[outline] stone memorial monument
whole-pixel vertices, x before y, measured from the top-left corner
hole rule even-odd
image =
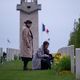
[[[21,3],[17,5],[17,10],[21,11],[20,12],[20,46],[21,48],[21,43],[22,39],[21,41],[22,37],[21,35],[22,29],[23,24],[24,26],[24,21],[29,20],[33,21],[32,22],[32,26],[31,28],[33,35],[33,42],[34,54],[37,49],[38,49],[39,45],[39,33],[38,28],[39,30],[38,23],[38,11],[41,10],[41,6],[42,5],[38,4],[37,0],[21,0]]]

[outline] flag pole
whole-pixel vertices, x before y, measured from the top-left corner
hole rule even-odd
[[[10,48],[9,44],[10,46],[10,42],[11,43],[9,39],[7,39],[7,48]]]

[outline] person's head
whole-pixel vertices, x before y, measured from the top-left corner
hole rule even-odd
[[[49,42],[48,41],[44,41],[43,44],[43,48],[46,49],[48,48],[49,44]]]
[[[32,21],[28,20],[27,20],[23,23],[25,23],[26,27],[30,28],[32,24]]]

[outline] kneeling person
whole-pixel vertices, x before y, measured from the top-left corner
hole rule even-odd
[[[47,41],[44,41],[42,47],[41,45],[41,49],[40,47],[34,55],[33,54],[32,65],[32,69],[34,70],[38,70],[43,69],[41,70],[47,69],[51,69],[51,65],[50,60],[49,52],[48,48],[49,44]]]

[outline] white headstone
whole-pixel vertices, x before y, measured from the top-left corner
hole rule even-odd
[[[75,63],[74,58],[74,45],[69,46],[65,47],[59,49],[58,52],[58,53],[62,53],[60,54],[70,56],[71,64],[71,72],[74,73],[74,64],[75,66],[74,61]]]
[[[71,63],[71,72],[74,73],[76,72],[74,71],[75,69],[74,70],[75,65],[74,61],[75,63],[74,58],[74,45],[73,45],[71,46],[70,46],[69,50]]]
[[[76,51],[76,79],[79,80],[80,80],[80,48],[77,48]]]
[[[3,48],[0,48],[0,58],[3,54]]]

